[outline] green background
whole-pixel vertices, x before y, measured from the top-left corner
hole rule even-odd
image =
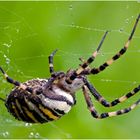
[[[41,2],[35,1],[33,2],[0,2],[0,64],[12,78],[22,82],[38,77],[45,78],[50,76],[48,69],[48,55],[57,48],[59,49],[55,57],[55,61],[54,63],[56,71],[66,71],[71,68],[76,69],[80,62],[78,59],[79,57],[88,58],[96,48],[106,30],[111,30],[106,39],[101,50],[101,52],[92,66],[98,66],[115,54],[124,44],[128,37],[137,16],[140,12],[140,2],[67,2]],[[76,96],[77,98],[77,105],[66,115],[59,120],[55,122],[43,124],[37,124],[33,125],[17,121],[10,115],[2,102],[0,102],[0,138],[140,138],[140,107],[125,115],[101,120],[97,120],[93,118],[87,108],[81,91],[78,91]],[[104,71],[98,75],[88,76],[89,79],[107,100],[111,101],[116,98],[130,91],[140,83],[140,34],[140,22],[127,54]],[[113,108],[105,108],[92,98],[93,101],[96,107],[99,112],[106,112],[115,110],[129,106],[135,102],[140,96],[136,94],[136,96],[121,104]],[[13,86],[7,83],[6,83],[1,74],[0,79],[0,91],[1,97],[5,98]]]

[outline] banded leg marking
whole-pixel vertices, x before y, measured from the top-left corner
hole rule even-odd
[[[4,77],[7,81],[8,82],[24,90],[26,90],[31,93],[33,92],[32,89],[26,86],[19,82],[14,80],[8,76],[6,72],[1,68],[3,67],[0,67],[0,70],[4,76]],[[0,100],[2,100],[1,98]]]
[[[136,106],[140,104],[140,99],[138,100],[133,104],[129,107],[127,108],[122,109],[117,111],[104,113],[98,114],[98,113],[95,108],[92,102],[88,92],[89,91],[87,87],[85,86],[84,85],[83,90],[84,95],[87,105],[88,108],[91,113],[91,114],[94,118],[101,119],[105,118],[110,117],[121,115],[122,115],[129,112],[135,108]]]
[[[95,59],[98,54],[99,51],[105,39],[108,32],[109,31],[106,31],[101,40],[95,52],[93,52],[92,56],[87,59],[87,61],[86,61],[82,64],[80,66],[76,71],[76,72],[71,75],[66,81],[67,83],[71,84],[72,82],[77,76],[78,75],[82,73]]]
[[[53,58],[55,54],[57,51],[56,49],[55,52],[54,50],[48,58],[49,62],[49,70],[52,75],[54,72],[53,62]]]
[[[125,95],[119,98],[114,100],[111,102],[105,101],[107,100],[102,97],[104,96],[101,96],[99,92],[93,87],[95,86],[93,86],[86,80],[85,79],[86,83],[85,84],[88,88],[97,101],[99,101],[103,106],[107,107],[111,107],[117,105],[118,103],[122,103],[123,102],[129,98],[133,96],[140,91],[140,85],[132,90],[133,91],[129,92]]]
[[[77,71],[77,74],[80,74],[81,72],[82,71],[86,68],[93,62],[97,55],[105,39],[108,32],[109,31],[106,31],[103,37],[102,38],[102,39],[97,48],[95,52],[93,52],[92,56],[88,58],[86,62],[85,61]]]
[[[140,14],[139,14],[134,25],[131,33],[128,39],[128,40],[122,49],[115,55],[109,60],[105,62],[105,63],[101,65],[97,68],[90,69],[87,73],[86,71],[86,74],[97,74],[102,71],[109,66],[115,61],[121,57],[127,50],[131,41],[136,29],[138,22],[140,18]]]
[[[4,77],[7,81],[8,82],[15,85],[16,86],[20,86],[20,82],[16,81],[9,77],[6,73],[2,68],[1,66],[0,69],[0,70],[4,76]]]

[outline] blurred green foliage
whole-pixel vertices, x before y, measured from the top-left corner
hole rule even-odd
[[[96,48],[102,36],[106,30],[111,30],[106,39],[103,45],[101,52],[92,66],[98,66],[108,59],[122,47],[127,39],[137,16],[140,12],[140,2],[103,2],[55,2],[47,1],[41,2],[37,1],[31,2],[6,2],[0,2],[0,64],[12,78],[22,82],[36,77],[45,78],[50,76],[48,69],[48,62],[47,58],[50,53],[57,48],[59,49],[55,57],[55,70],[66,71],[71,68],[77,68],[80,62],[78,59],[79,57],[88,58]],[[140,124],[140,107],[126,115],[102,120],[97,120],[92,117],[87,109],[81,90],[77,94],[77,105],[66,115],[59,120],[51,123],[30,125],[16,120],[10,115],[2,102],[0,102],[0,138],[140,138],[139,128]],[[98,75],[88,77],[105,98],[110,101],[126,93],[135,87],[140,83],[140,78],[139,74],[140,68],[140,23],[139,25],[134,38],[126,55],[116,62],[102,73]],[[106,112],[123,108],[131,104],[140,97],[138,94],[137,96],[124,103],[113,108],[107,109],[103,107],[93,99],[96,107],[100,112]],[[5,98],[13,86],[7,83],[6,83],[2,76],[0,76],[0,89],[1,97]]]

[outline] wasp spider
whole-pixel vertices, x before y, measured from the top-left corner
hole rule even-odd
[[[55,51],[48,57],[49,61],[49,69],[51,74],[51,78],[47,79],[34,79],[21,83],[10,78],[0,66],[0,69],[4,76],[7,81],[15,86],[11,92],[6,99],[0,98],[5,104],[8,110],[16,119],[27,122],[32,123],[43,123],[59,119],[61,117],[65,114],[69,112],[76,102],[75,97],[75,93],[77,90],[82,88],[85,99],[89,110],[94,118],[101,119],[105,118],[124,114],[129,112],[135,108],[140,102],[140,99],[130,106],[130,107],[116,111],[112,112],[103,113],[99,114],[96,110],[92,102],[90,97],[89,92],[94,96],[97,101],[106,107],[111,107],[116,105],[122,102],[136,94],[140,89],[140,85],[132,90],[132,91],[121,97],[110,102],[106,101],[90,82],[87,80],[86,75],[93,74],[98,74],[113,63],[113,62],[119,58],[125,53],[129,46],[131,40],[134,34],[137,25],[140,18],[140,14],[137,18],[131,33],[126,43],[122,49],[115,55],[110,59],[101,65],[97,68],[90,68],[89,65],[93,62],[97,55],[108,32],[106,31],[100,43],[95,52],[93,52],[92,56],[85,61],[81,59],[82,63],[77,70],[68,70],[66,73],[62,72],[55,72],[53,66],[53,56],[55,55],[56,51]]]

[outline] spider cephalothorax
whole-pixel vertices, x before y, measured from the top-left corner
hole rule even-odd
[[[97,68],[90,68],[89,66],[94,60],[97,55],[108,32],[109,31],[105,32],[105,33],[100,43],[95,52],[93,52],[92,56],[85,61],[81,59],[82,63],[78,69],[74,70],[68,70],[66,73],[62,72],[55,72],[53,68],[53,57],[57,51],[54,51],[49,57],[49,67],[51,75],[51,78],[47,79],[38,79],[40,78],[30,80],[23,83],[14,80],[7,75],[4,70],[0,66],[0,69],[7,81],[15,86],[11,92],[6,99],[0,98],[5,104],[8,110],[16,119],[32,123],[42,123],[51,121],[59,119],[62,116],[70,111],[72,106],[76,104],[75,95],[76,91],[82,88],[85,99],[89,110],[94,118],[102,119],[105,118],[119,115],[124,114],[129,112],[133,109],[140,103],[140,99],[133,104],[129,107],[124,109],[112,112],[98,114],[92,102],[90,97],[89,92],[94,96],[96,100],[104,106],[109,107],[114,106],[122,102],[136,94],[140,89],[140,85],[132,90],[125,95],[109,103],[100,94],[91,83],[87,80],[86,75],[93,74],[97,74],[104,70],[104,69],[110,65],[122,55],[125,53],[129,46],[131,40],[134,34],[137,25],[140,18],[140,14],[137,18],[131,33],[126,43],[122,49],[115,55],[110,59],[101,65]]]

